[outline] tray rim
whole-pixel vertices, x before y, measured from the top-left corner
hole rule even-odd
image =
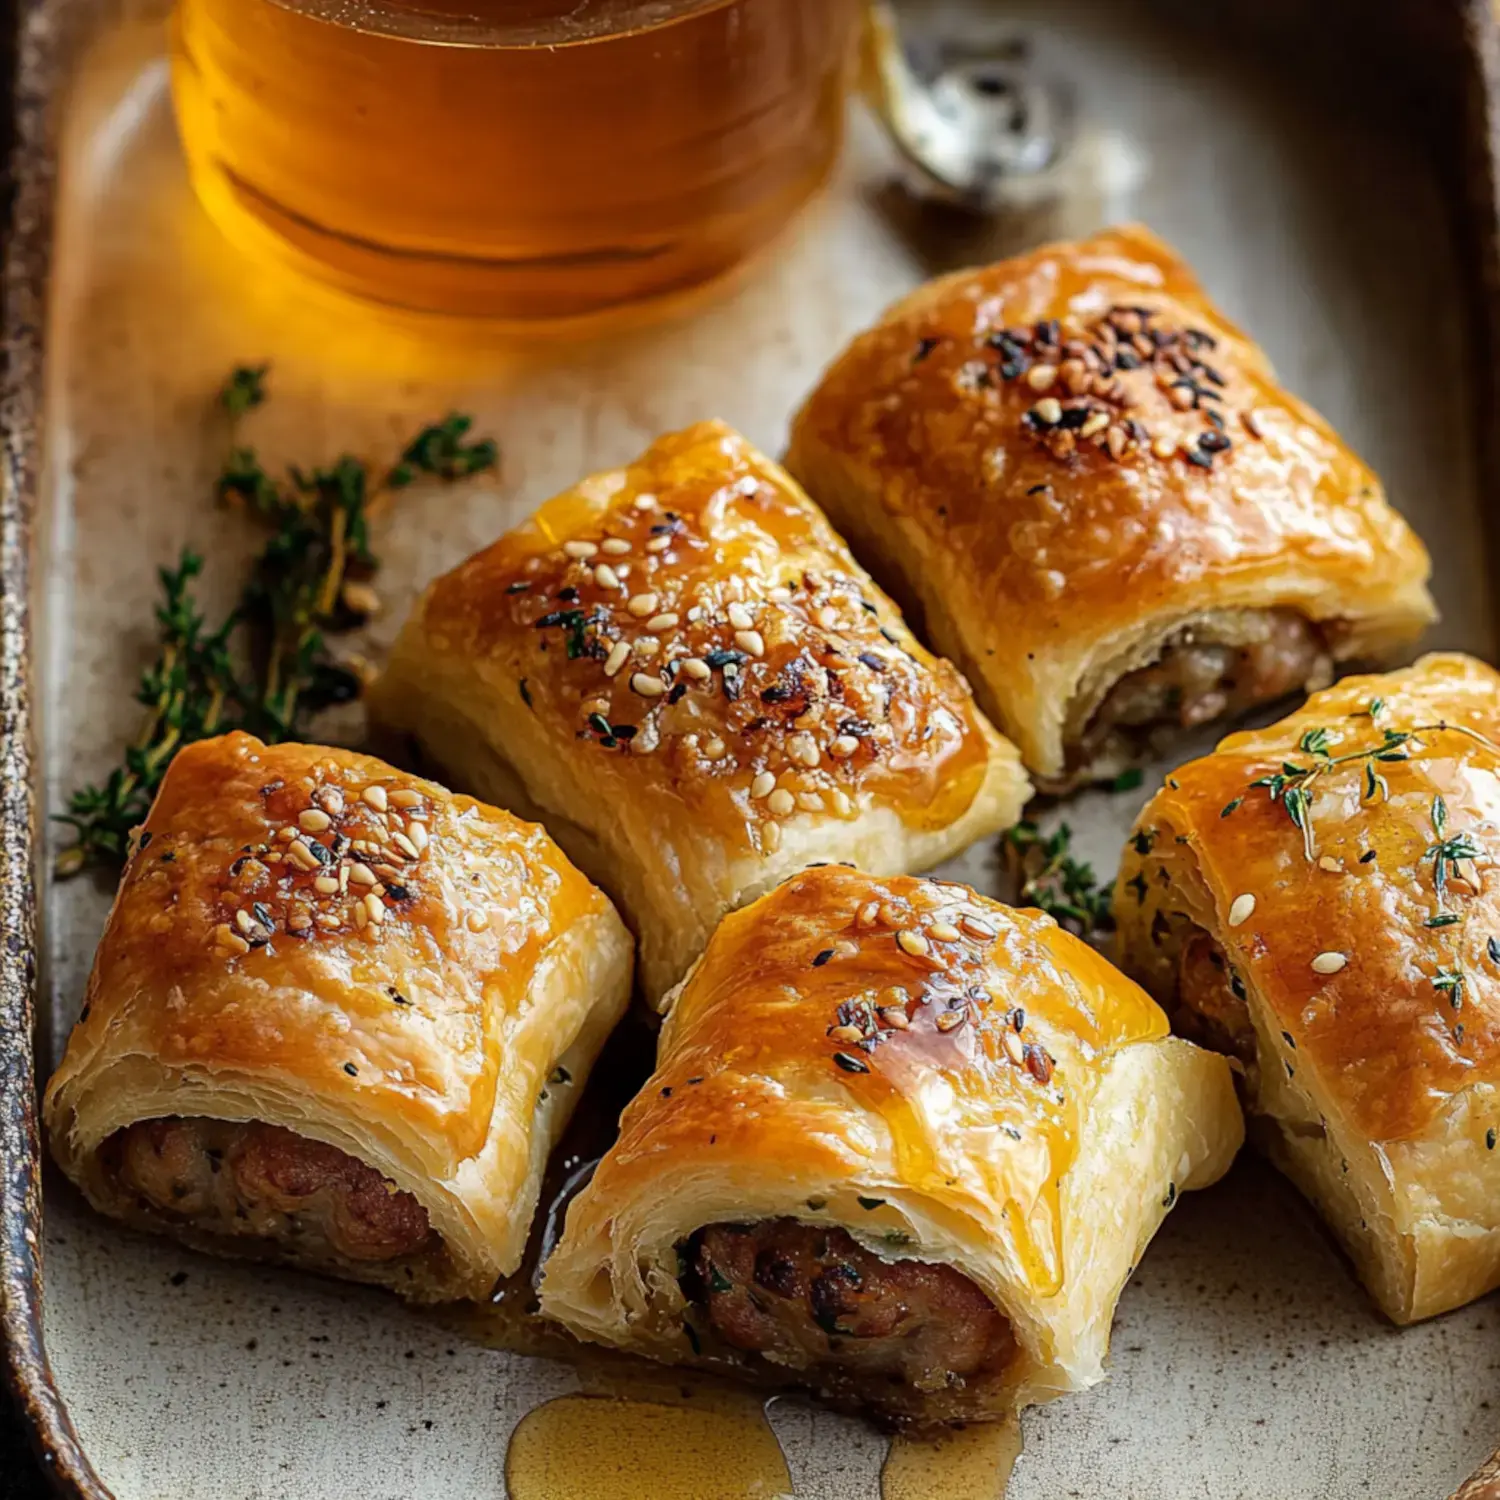
[[[63,1500],[114,1500],[85,1452],[51,1370],[43,1332],[42,1162],[36,1065],[38,893],[47,876],[37,868],[43,840],[36,794],[35,723],[32,687],[35,570],[45,365],[47,287],[51,268],[62,84],[78,29],[98,7],[75,0],[0,0],[0,425],[0,1374],[48,1483]],[[1492,501],[1500,496],[1500,0],[1452,0],[1462,38],[1462,100],[1469,157],[1461,166],[1468,254],[1481,316],[1474,342],[1496,358],[1476,358],[1476,438]],[[1500,1500],[1499,1449],[1451,1494],[1450,1500]],[[1499,526],[1492,535],[1491,558],[1500,566]]]

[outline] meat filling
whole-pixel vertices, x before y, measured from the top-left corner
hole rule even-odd
[[[1256,1043],[1242,981],[1234,973],[1221,948],[1207,932],[1197,928],[1182,946],[1178,962],[1177,1010],[1173,1017],[1173,1028],[1186,1039],[1251,1065],[1256,1057]]]
[[[112,1137],[105,1153],[119,1187],[149,1210],[210,1234],[278,1242],[304,1265],[387,1262],[427,1247],[432,1237],[427,1212],[412,1195],[399,1191],[373,1168],[331,1146],[261,1122],[238,1123],[196,1118],[160,1118],[134,1124]]]
[[[1253,638],[1234,642],[1215,640],[1213,622],[1192,627],[1168,643],[1158,660],[1122,677],[1103,700],[1085,732],[1082,748],[1087,755],[1096,752],[1111,735],[1130,730],[1141,732],[1166,725],[1187,729],[1280,698],[1324,677],[1330,668],[1324,637],[1315,625],[1290,610],[1271,610],[1252,616],[1233,616],[1236,633],[1244,634],[1250,621],[1255,625]]]
[[[720,1337],[733,1346],[797,1370],[834,1366],[852,1374],[904,1381],[922,1390],[940,1389],[966,1377],[1001,1373],[1011,1360],[1016,1348],[1008,1321],[978,1287],[953,1268],[909,1260],[888,1261],[863,1248],[842,1230],[779,1219],[748,1225],[714,1225],[699,1232],[688,1244],[688,1284]]]

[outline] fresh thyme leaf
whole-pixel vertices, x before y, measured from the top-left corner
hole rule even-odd
[[[1122,793],[1137,789],[1143,784],[1144,774],[1140,768],[1129,768],[1116,776],[1110,784],[1110,790],[1116,793]]]
[[[470,443],[462,441],[472,426],[472,418],[465,414],[451,413],[441,422],[424,428],[403,451],[400,461],[390,470],[385,482],[387,488],[396,489],[412,484],[421,473],[450,480],[470,476],[493,467],[498,459],[498,446],[492,439],[483,439]]]
[[[369,542],[369,507],[374,497],[367,463],[345,455],[329,467],[306,471],[293,467],[282,481],[268,473],[252,448],[235,444],[214,487],[218,499],[240,505],[269,531],[234,610],[211,629],[197,606],[191,586],[202,570],[202,558],[184,551],[176,568],[160,570],[162,598],[157,610],[158,656],[141,676],[137,696],[149,713],[135,742],[104,781],[75,792],[59,820],[72,827],[75,841],[58,856],[57,874],[72,875],[91,865],[118,865],[127,857],[132,829],[143,820],[172,756],[184,745],[240,727],[271,743],[303,732],[312,714],[360,695],[361,679],[329,654],[327,636],[359,623],[365,611],[349,601],[379,566]],[[494,464],[498,450],[491,440],[464,443],[471,419],[455,414],[418,434],[403,452],[403,464],[444,479],[458,478]],[[266,400],[265,364],[234,369],[215,398],[233,424]]]
[[[1027,820],[1017,824],[1003,836],[1006,854],[1018,884],[1017,903],[1036,906],[1069,929],[1086,936],[1112,925],[1110,888],[1098,880],[1090,865],[1072,857],[1072,830],[1065,822],[1053,833],[1045,836],[1034,822]]]
[[[1459,970],[1441,970],[1433,977],[1433,984],[1436,989],[1447,994],[1450,1002],[1455,1010],[1461,1007],[1464,982],[1464,975]]]
[[[1385,706],[1385,700],[1378,696],[1371,699],[1367,711],[1368,715],[1372,720],[1378,718]]]
[[[241,366],[234,369],[219,393],[219,403],[232,418],[238,418],[263,403],[266,397],[265,380],[270,365],[263,363],[256,366]]]
[[[1448,816],[1446,802],[1440,794],[1434,797],[1432,807],[1432,820],[1435,831],[1440,839],[1443,837],[1447,824]]]
[[[1329,733],[1326,728],[1320,727],[1305,732],[1299,742],[1301,749],[1308,753],[1322,756],[1328,754],[1329,738]]]

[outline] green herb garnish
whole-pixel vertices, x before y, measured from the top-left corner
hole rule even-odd
[[[253,449],[235,442],[240,419],[265,402],[267,365],[235,368],[215,399],[230,420],[232,446],[214,489],[218,500],[244,508],[269,534],[233,611],[211,628],[194,600],[192,585],[203,559],[184,550],[175,569],[161,569],[157,657],[141,676],[136,695],[149,711],[140,732],[106,780],[75,791],[59,820],[73,827],[75,839],[57,859],[58,876],[71,876],[90,866],[117,866],[126,858],[132,829],[144,819],[171,758],[186,744],[240,728],[273,743],[304,732],[308,719],[323,708],[359,696],[361,679],[328,651],[326,635],[358,625],[375,599],[366,581],[379,567],[369,541],[369,512],[378,495],[365,462],[345,455],[328,468],[290,471],[278,480],[263,467]],[[477,472],[495,463],[498,451],[492,440],[465,444],[470,418],[455,414],[417,435],[385,483],[398,488],[423,473],[450,480]]]
[[[1045,836],[1033,821],[1020,821],[1003,836],[1005,850],[1018,883],[1017,903],[1037,907],[1059,922],[1084,935],[1111,926],[1111,891],[1097,879],[1090,865],[1074,858],[1071,853],[1072,832],[1068,823],[1061,824],[1054,833]]]

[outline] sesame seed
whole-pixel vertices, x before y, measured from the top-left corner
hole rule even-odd
[[[345,801],[342,791],[335,787],[320,787],[311,794],[313,803],[331,816],[336,817],[344,813]]]
[[[813,813],[824,811],[824,802],[821,794],[815,791],[802,791],[797,794],[796,799],[797,805],[801,810]]]
[[[634,692],[641,696],[651,698],[662,696],[666,691],[665,685],[658,676],[642,672],[636,672],[631,676],[629,685]]]
[[[817,767],[821,758],[819,749],[811,735],[805,732],[799,732],[789,737],[786,746],[787,756],[796,763],[809,768]]]
[[[1318,954],[1312,961],[1311,967],[1317,973],[1324,975],[1330,975],[1338,972],[1344,968],[1348,961],[1347,956],[1337,952],[1329,951]]]
[[[1171,458],[1177,450],[1177,446],[1174,440],[1163,437],[1156,440],[1153,445],[1152,451],[1158,459],[1165,460]]]
[[[879,918],[879,906],[878,902],[871,901],[861,908],[857,919],[860,926],[872,926]]]
[[[730,625],[737,630],[749,630],[754,624],[753,618],[748,610],[742,603],[736,601],[730,603],[727,608],[727,615]]]
[[[355,904],[352,911],[353,919],[357,930],[363,930],[369,923],[369,913],[362,901]]]
[[[961,925],[964,931],[973,937],[984,940],[993,940],[997,935],[996,930],[984,922],[972,916],[966,915],[961,918]]]
[[[911,929],[900,929],[896,935],[896,940],[899,947],[910,956],[927,956],[930,951],[929,945],[926,939],[922,934]]]
[[[713,761],[720,759],[728,752],[725,742],[717,736],[713,736],[702,745],[702,753],[706,759]]]
[[[1038,420],[1048,425],[1056,425],[1061,421],[1062,409],[1060,402],[1056,398],[1048,397],[1040,401],[1033,407],[1033,411]]]
[[[829,631],[833,630],[837,623],[837,613],[831,606],[824,606],[818,611],[817,622],[822,629]]]
[[[594,581],[599,587],[610,590],[617,590],[620,586],[620,579],[615,570],[608,563],[599,563],[593,570]]]
[[[944,1011],[937,1017],[936,1024],[938,1031],[945,1033],[955,1030],[967,1020],[967,1011],[963,1009]]]
[[[378,812],[386,811],[388,804],[387,792],[383,786],[373,784],[365,787],[361,793],[361,799],[370,807]]]
[[[330,895],[338,893],[341,884],[336,877],[320,876],[314,882],[314,888],[319,894]]]
[[[424,801],[423,794],[413,789],[404,788],[392,791],[389,795],[388,800],[391,806],[403,809],[419,806]]]
[[[683,675],[697,681],[709,681],[712,676],[712,671],[704,661],[696,657],[688,657],[681,660],[680,669]]]
[[[879,1011],[879,1015],[886,1025],[893,1029],[903,1031],[908,1030],[911,1025],[904,1009],[899,1006],[884,1007]]]
[[[216,930],[216,939],[220,946],[237,954],[246,954],[250,952],[250,945],[225,924],[221,924]]]
[[[407,832],[409,839],[419,853],[424,852],[428,846],[429,840],[428,829],[423,821],[416,819],[408,820]]]
[[[465,925],[469,931],[477,934],[485,931],[491,926],[488,914],[476,908],[471,908],[465,914]]]
[[[628,554],[632,548],[630,542],[622,538],[607,538],[600,544],[602,553],[613,556],[622,556]]]
[[[1256,908],[1256,897],[1250,893],[1245,893],[1236,897],[1231,905],[1228,915],[1228,926],[1237,928],[1250,918]]]
[[[792,590],[784,585],[775,585],[767,590],[766,596],[768,600],[778,603],[785,603],[790,601],[793,596]]]
[[[764,641],[759,631],[753,629],[744,629],[736,631],[734,638],[736,645],[750,656],[755,657],[763,657],[765,649]]]
[[[655,636],[645,635],[638,638],[634,644],[634,652],[641,660],[649,659],[660,653],[661,643]]]
[[[948,942],[959,940],[960,932],[956,927],[949,923],[940,921],[930,924],[927,929],[928,936],[934,940]]]
[[[1039,393],[1047,391],[1056,381],[1058,374],[1056,366],[1044,362],[1031,367],[1025,378],[1031,389]]]
[[[659,596],[653,591],[632,596],[628,601],[627,608],[632,615],[644,619],[656,613],[659,602]]]
[[[1019,1037],[1015,1032],[1007,1028],[1002,1034],[1002,1046],[1007,1056],[1014,1065],[1021,1066],[1025,1058],[1024,1046]]]
[[[243,933],[250,934],[254,929],[254,923],[248,911],[241,909],[235,914],[235,923]]]
[[[1080,439],[1087,440],[1101,433],[1110,426],[1111,418],[1109,412],[1099,411],[1091,415],[1079,430]]]
[[[767,799],[767,806],[772,814],[778,816],[787,816],[795,810],[796,804],[795,799],[792,794],[784,788],[777,787],[769,795]]]
[[[315,913],[314,920],[317,925],[325,930],[333,931],[338,929],[340,925],[340,919],[335,915],[324,913]]]
[[[679,614],[672,612],[664,612],[650,618],[646,623],[645,629],[652,632],[660,632],[672,629],[679,623]]]
[[[288,848],[288,853],[294,861],[305,870],[317,870],[321,868],[321,863],[306,843],[299,839],[291,843]]]
[[[635,509],[644,511],[653,509],[657,502],[656,494],[649,492],[643,492],[635,497],[633,504]]]
[[[350,877],[350,866],[347,864],[341,864],[338,869],[338,888],[341,893],[347,890]]]
[[[848,796],[840,788],[834,788],[828,794],[829,799],[836,813],[846,817],[853,811],[853,805]]]
[[[391,841],[397,849],[409,859],[416,859],[419,855],[419,850],[414,841],[405,834],[398,831],[391,834]]]
[[[304,831],[314,833],[324,831],[331,826],[331,820],[326,813],[315,808],[305,810],[299,814],[298,823]]]
[[[289,915],[286,921],[287,930],[294,933],[305,932],[311,927],[311,919],[306,913],[300,911]]]
[[[850,757],[858,750],[859,742],[856,737],[849,735],[839,735],[832,740],[828,747],[828,752],[833,756],[841,759]]]
[[[569,557],[576,560],[583,560],[593,557],[599,550],[596,544],[590,541],[582,540],[571,540],[563,543],[563,551]]]
[[[649,554],[659,554],[665,551],[671,544],[671,535],[662,535],[653,538],[646,543],[644,549]]]
[[[604,664],[603,670],[607,676],[612,677],[616,675],[625,664],[630,655],[630,647],[628,643],[620,641],[613,646]]]
[[[772,820],[767,820],[761,828],[761,840],[765,853],[772,854],[778,852],[782,844],[782,830],[780,824]]]
[[[839,1025],[830,1029],[827,1033],[829,1039],[842,1043],[858,1043],[864,1039],[864,1034],[859,1028],[848,1025]]]
[[[768,796],[775,787],[776,783],[775,775],[768,771],[763,771],[754,778],[751,784],[750,795],[753,799],[760,799]]]
[[[385,914],[385,907],[379,895],[369,892],[364,899],[364,907],[370,921],[378,925],[382,922]]]
[[[1324,855],[1319,858],[1318,863],[1320,868],[1327,872],[1338,873],[1343,869],[1340,862],[1332,856]]]
[[[357,862],[348,867],[350,881],[356,884],[371,886],[377,883],[375,875],[365,864]]]

